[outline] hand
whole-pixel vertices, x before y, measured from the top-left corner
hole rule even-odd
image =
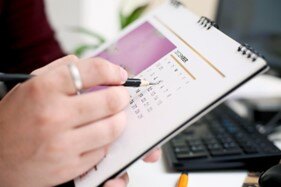
[[[129,179],[128,174],[126,174],[120,178],[108,181],[105,185],[104,187],[126,187],[129,181]],[[160,149],[155,151],[143,160],[146,162],[155,162],[160,158],[161,154],[161,150]]]
[[[104,60],[100,59],[96,59],[78,60],[76,57],[70,56],[59,60],[45,67],[34,72],[37,76],[26,82],[17,86],[0,101],[0,177],[1,185],[12,187],[17,186],[26,187],[54,186],[73,179],[92,168],[104,157],[110,144],[120,136],[126,124],[126,116],[123,111],[128,104],[129,100],[129,95],[125,88],[121,87],[114,87],[103,90],[77,96],[68,68],[65,64],[71,62],[75,62],[80,71],[85,89],[99,85],[119,85],[125,82],[127,78],[127,74],[123,69]]]

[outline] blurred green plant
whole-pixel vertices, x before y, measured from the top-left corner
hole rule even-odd
[[[80,57],[86,52],[86,51],[95,49],[97,48],[104,43],[105,43],[106,39],[100,34],[94,31],[89,30],[89,29],[79,27],[75,27],[71,29],[73,30],[72,31],[76,33],[82,34],[91,38],[95,40],[95,43],[91,44],[83,44],[79,46],[74,50],[74,54],[75,54]]]
[[[136,8],[136,9],[132,11],[132,13],[126,16],[127,15],[124,15],[120,9],[119,13],[120,25],[121,29],[124,29],[125,28],[132,23],[142,16],[144,12],[145,12],[148,7],[148,4],[146,4],[141,6]]]
[[[106,38],[100,34],[95,31],[84,28],[79,27],[75,27],[71,29],[71,31],[86,36],[90,37],[95,42],[88,44],[82,44],[79,46],[74,50],[74,54],[80,57],[82,56],[88,51],[96,49],[106,42]],[[122,30],[128,26],[142,16],[147,9],[149,5],[150,4],[147,4],[140,6],[133,10],[130,14],[126,15],[122,12],[122,9],[119,10],[119,19],[120,29]]]

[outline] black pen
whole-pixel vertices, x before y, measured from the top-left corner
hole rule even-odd
[[[128,87],[143,87],[156,85],[160,83],[161,82],[150,82],[143,79],[141,79],[129,78],[123,85],[123,86]]]
[[[26,74],[12,74],[0,73],[0,81],[7,83],[21,83],[26,81],[34,77],[34,75]],[[123,85],[123,86],[128,87],[144,87],[154,85],[160,84],[158,83],[160,82],[154,83],[141,79],[129,78]]]
[[[26,81],[34,76],[35,75],[25,74],[14,74],[0,73],[0,81],[7,83],[11,83],[9,82],[16,83],[21,83]]]

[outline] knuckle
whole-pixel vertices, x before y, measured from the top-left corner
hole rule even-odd
[[[69,114],[71,114],[70,110],[65,110],[68,108],[64,107],[58,106],[54,104],[54,106],[48,109],[50,111],[46,113],[49,114],[50,121],[55,124],[63,124],[67,121],[69,120],[70,116],[73,116]],[[53,107],[54,107],[56,108],[54,109]]]
[[[44,83],[41,81],[37,80],[39,79],[34,80],[36,79],[28,81],[28,83],[24,84],[23,84],[28,91],[29,96],[34,99],[41,99],[45,93],[44,88],[43,90]]]
[[[112,91],[108,92],[108,93],[106,97],[106,104],[107,108],[110,113],[115,113],[119,111],[121,107],[120,106],[119,102],[121,101],[118,100],[118,96]]]
[[[109,70],[110,70],[110,66],[109,63],[102,61],[98,60],[100,61],[96,61],[94,64],[94,66],[96,70],[100,77],[107,79],[108,79],[110,75]]]
[[[48,77],[49,76],[37,76],[39,77],[35,77],[25,83],[22,84],[25,85],[28,91],[29,97],[36,99],[39,99],[39,101],[45,101],[45,99],[47,94],[50,95],[50,94],[54,89],[53,85],[54,85],[53,79]]]
[[[66,59],[71,62],[75,62],[79,60],[79,58],[75,55],[70,55],[66,56]]]
[[[49,125],[49,124],[51,121],[51,119],[54,119],[52,113],[49,109],[43,108],[38,110],[38,114],[35,119],[36,119],[36,123],[40,126],[42,126]]]
[[[119,103],[122,107],[122,109],[126,107],[129,103],[130,97],[128,90],[124,87],[114,87],[116,88],[112,88],[112,92],[113,92],[116,98],[115,99],[119,101]]]
[[[108,90],[108,94],[106,96],[106,105],[109,111],[109,112],[114,113],[118,112],[124,108],[127,104],[129,102],[126,97],[126,91],[125,93],[124,88],[119,88],[120,87],[116,88],[111,88]]]
[[[123,93],[120,94],[121,98],[124,103],[124,105],[125,107],[129,105],[130,97],[129,91],[125,88],[123,87],[121,87],[121,92]]]
[[[88,103],[83,103],[79,105],[75,108],[75,111],[73,111],[69,114],[73,114],[68,116],[76,115],[81,116],[82,116],[89,113]],[[68,118],[70,118],[66,116],[66,120]]]
[[[99,57],[94,57],[96,58],[93,58],[94,63],[98,62],[107,63],[111,63],[109,61],[103,58]]]
[[[55,137],[51,142],[47,144],[46,149],[46,153],[51,160],[56,161],[60,161],[64,159],[64,155],[67,155],[69,151],[71,148],[71,143],[64,138],[60,137]]]
[[[58,130],[64,126],[66,120],[67,121],[69,118],[69,113],[64,111],[65,110],[60,109],[60,107],[56,106],[54,106],[56,109],[50,106],[46,106],[36,111],[38,112],[38,113],[35,119],[36,119],[36,122],[40,128],[41,126],[43,131],[44,130],[47,132],[53,132]]]
[[[52,157],[50,158],[54,158],[55,155],[56,157],[58,153],[62,152],[63,149],[62,144],[63,143],[55,142],[51,142],[53,143],[49,143],[46,150],[48,155]]]
[[[107,82],[111,82],[115,79],[116,75],[115,77],[116,72],[115,74],[114,70],[114,65],[110,63],[107,61],[99,59],[100,60],[96,60],[94,64],[94,67],[97,72],[97,73],[103,80],[103,81]]]
[[[118,138],[122,133],[125,127],[125,125],[127,121],[126,115],[125,112],[121,112],[123,113],[120,113],[114,117],[112,117],[109,127],[109,135],[111,140],[114,140]]]
[[[59,82],[59,84],[63,84],[67,82],[65,81],[70,81],[71,78],[70,75],[69,71],[66,66],[62,66],[64,67],[58,68],[58,69],[55,73],[54,71],[55,75],[53,79],[52,75],[51,78],[49,75],[49,79],[50,85],[57,85]]]

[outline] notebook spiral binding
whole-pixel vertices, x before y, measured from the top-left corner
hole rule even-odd
[[[218,24],[206,17],[202,16],[198,21],[197,23],[198,23],[208,30],[212,28],[213,27],[217,28],[217,29],[219,28]]]
[[[246,58],[251,59],[252,62],[255,62],[258,58],[262,58],[265,59],[265,57],[255,50],[249,45],[245,43],[244,43],[238,47],[237,51],[241,53],[242,55],[248,57]]]
[[[182,5],[182,3],[178,0],[170,0],[170,4],[177,8],[178,7]]]

